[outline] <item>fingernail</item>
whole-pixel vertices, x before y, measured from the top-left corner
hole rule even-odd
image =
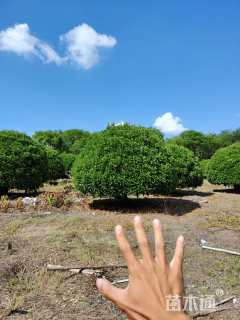
[[[138,223],[141,222],[141,217],[139,216],[135,216],[134,218],[134,222]]]
[[[180,235],[178,239],[180,240],[178,241],[184,242],[184,236],[182,235]]]
[[[100,290],[102,288],[103,284],[103,279],[99,278],[97,278],[96,283],[97,288]]]
[[[154,218],[153,223],[155,226],[159,226],[160,224],[160,223],[159,219],[155,219]]]
[[[115,228],[115,232],[118,234],[120,234],[122,230],[122,226],[121,225],[117,225]]]

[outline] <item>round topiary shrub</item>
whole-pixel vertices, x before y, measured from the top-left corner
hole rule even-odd
[[[13,131],[0,131],[0,193],[6,193],[10,189],[16,188],[17,189],[29,191],[36,190],[46,180],[47,174],[47,156],[44,148],[25,134]]]
[[[208,179],[210,183],[217,184],[222,184],[226,186],[233,186],[236,191],[240,191],[240,143],[236,143],[224,148],[219,149],[212,157],[208,166]]]
[[[65,174],[67,177],[70,173],[74,162],[76,157],[74,154],[68,153],[63,153],[59,155],[61,157],[63,164],[65,172]]]
[[[175,172],[177,181],[178,181],[177,186],[178,188],[192,187],[194,188],[203,184],[203,173],[198,159],[193,152],[186,148],[175,144],[167,144],[167,148],[169,153],[169,161],[173,168]]]
[[[175,176],[171,165],[169,165],[168,156],[161,133],[157,130],[134,126],[126,125],[111,126],[99,134],[94,135],[94,138],[90,139],[74,163],[72,171],[73,178],[76,189],[85,194],[89,194],[102,197],[125,198],[129,195],[134,195],[160,193],[168,193],[175,189],[176,185]]]
[[[46,149],[47,153],[47,167],[48,171],[47,178],[48,181],[54,181],[65,177],[65,171],[63,161],[61,157],[59,156],[58,152],[52,149],[53,148],[48,148]]]

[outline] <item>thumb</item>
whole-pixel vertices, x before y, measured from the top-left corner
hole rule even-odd
[[[121,289],[114,286],[107,280],[102,278],[98,278],[96,281],[96,285],[98,289],[98,290],[104,297],[113,302],[119,305],[122,302],[124,293],[124,289]]]

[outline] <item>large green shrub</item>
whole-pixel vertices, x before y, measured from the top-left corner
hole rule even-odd
[[[66,176],[70,174],[73,164],[76,158],[76,155],[69,153],[63,153],[59,155],[61,157],[63,164],[65,172],[65,174]]]
[[[26,190],[28,191],[35,190],[46,180],[47,174],[47,158],[45,150],[41,145],[33,140],[25,134],[13,131],[0,131],[0,192],[5,193],[10,189],[14,188]]]
[[[233,186],[236,190],[240,191],[240,143],[236,143],[224,148],[219,149],[212,157],[208,166],[208,179],[210,183],[217,184],[222,184],[226,186]]]
[[[174,190],[177,183],[172,167],[169,163],[168,158],[168,153],[165,147],[162,135],[158,130],[126,125],[119,126],[111,126],[99,134],[94,135],[89,141],[77,158],[74,164],[72,172],[76,188],[84,194],[90,193],[94,196],[104,196],[118,198],[124,198],[131,194],[135,195],[157,193],[166,193]]]
[[[58,152],[52,149],[53,148],[48,148],[46,149],[47,153],[47,160],[48,164],[47,165],[48,173],[47,180],[49,181],[53,181],[65,177],[65,171],[63,161],[61,157],[59,156]]]
[[[167,144],[167,148],[169,152],[169,160],[173,168],[176,175],[177,182],[177,187],[181,188],[190,187],[196,187],[202,185],[203,181],[203,175],[198,158],[194,156],[193,152],[186,148],[175,144]]]

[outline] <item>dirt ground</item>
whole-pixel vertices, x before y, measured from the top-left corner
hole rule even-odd
[[[115,225],[120,223],[124,226],[135,253],[139,254],[132,226],[132,220],[135,214],[142,214],[150,242],[154,243],[151,225],[153,218],[159,218],[164,226],[164,231],[168,257],[173,253],[176,237],[180,234],[184,234],[186,241],[186,252],[184,266],[186,296],[196,297],[197,304],[201,297],[212,296],[218,301],[233,296],[240,297],[240,257],[222,253],[205,250],[200,247],[200,239],[206,240],[208,245],[233,250],[240,251],[240,195],[219,187],[211,185],[206,182],[204,186],[194,191],[183,191],[171,197],[150,197],[137,200],[133,199],[123,204],[108,200],[95,200],[81,210],[75,209],[71,211],[55,211],[0,213],[0,319],[18,320],[31,319],[97,319],[102,320],[119,319],[127,319],[117,309],[98,294],[95,287],[95,277],[81,274],[73,275],[67,272],[49,272],[46,267],[48,263],[69,266],[91,266],[125,264],[116,243],[113,230]],[[229,307],[224,311],[215,313],[200,319],[239,320],[240,310],[240,305],[234,305],[230,302],[222,307]],[[127,278],[127,269],[109,269],[103,274],[111,281]]]

